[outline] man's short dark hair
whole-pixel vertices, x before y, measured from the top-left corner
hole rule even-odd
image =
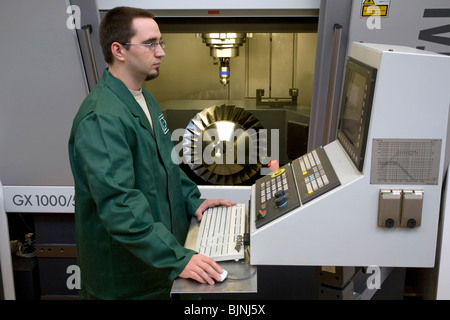
[[[136,31],[132,29],[132,22],[134,18],[154,18],[154,14],[147,10],[129,7],[116,7],[107,12],[101,21],[99,33],[100,37],[100,42],[105,60],[109,65],[114,61],[111,49],[112,42],[117,42],[122,44],[130,42],[130,39],[135,35]]]

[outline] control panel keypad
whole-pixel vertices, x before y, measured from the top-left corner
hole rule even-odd
[[[314,150],[303,157],[299,159],[300,166],[304,177],[304,180],[308,194],[310,194],[325,186],[329,184],[329,180],[326,174],[316,150]]]
[[[267,199],[268,200],[271,200],[274,196],[275,198],[275,193],[278,191],[288,191],[289,187],[287,179],[287,172],[282,172],[281,175],[274,177],[271,178],[271,180],[261,182],[260,188],[261,194],[261,203],[265,203]]]
[[[255,185],[256,189],[256,205],[255,210],[256,216],[255,225],[258,228],[268,223],[299,206],[300,203],[293,175],[291,164],[287,164],[281,168],[275,173],[271,175],[268,175],[256,181]]]
[[[293,162],[293,166],[297,182],[297,186],[300,194],[301,201],[303,204],[340,185],[340,182],[323,148],[317,148],[312,151],[297,159]]]

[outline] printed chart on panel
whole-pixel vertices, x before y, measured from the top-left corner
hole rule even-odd
[[[441,140],[435,139],[373,139],[372,155],[371,184],[423,184],[432,185],[438,183],[439,166],[441,150]]]

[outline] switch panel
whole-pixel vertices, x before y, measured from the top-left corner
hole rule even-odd
[[[424,194],[423,190],[403,190],[402,205],[401,223],[401,227],[413,228],[417,227],[421,225],[423,201]]]
[[[400,226],[401,219],[402,199],[402,190],[381,189],[379,195],[379,202],[378,221],[378,225],[381,227],[391,228]]]
[[[296,208],[300,206],[300,202],[293,174],[291,164],[286,164],[275,173],[259,179],[256,183],[256,219],[255,224],[257,229],[258,228],[278,218]]]

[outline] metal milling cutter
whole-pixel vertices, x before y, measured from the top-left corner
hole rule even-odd
[[[203,42],[210,48],[210,56],[214,57],[219,59],[219,76],[220,82],[224,85],[228,85],[230,78],[230,58],[239,56],[239,47],[243,45],[246,41],[246,37],[252,37],[251,33],[201,33],[196,35],[196,37],[201,38]]]

